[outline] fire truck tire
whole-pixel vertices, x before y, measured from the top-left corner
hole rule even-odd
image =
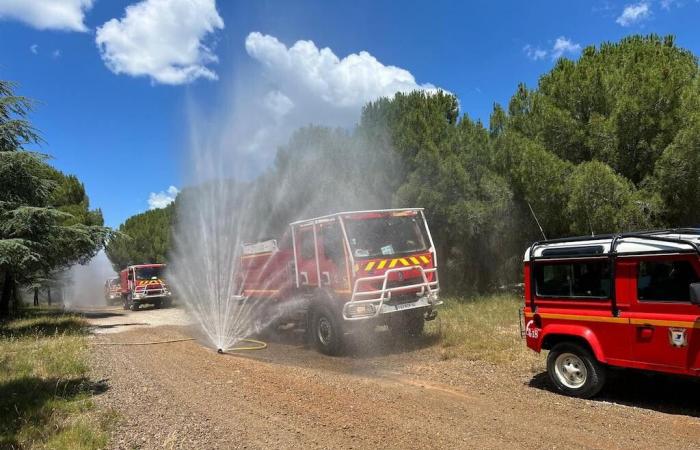
[[[423,334],[425,319],[422,310],[420,313],[410,312],[401,314],[389,321],[388,326],[391,333],[394,337],[402,338],[409,337],[417,337]]]
[[[327,305],[320,304],[313,307],[311,317],[311,337],[315,346],[319,352],[327,355],[334,356],[342,354],[344,343],[344,332],[340,321],[340,317],[331,310]]]
[[[606,369],[587,348],[575,342],[562,342],[557,344],[550,350],[547,360],[547,371],[550,379],[556,389],[569,396],[581,398],[590,398],[598,394],[605,384],[606,376]]]

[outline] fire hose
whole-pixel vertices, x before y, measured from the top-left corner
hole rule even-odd
[[[92,345],[109,346],[117,345],[126,346],[137,346],[152,345],[191,341],[197,340],[194,338],[183,338],[181,339],[176,339],[159,341],[139,342],[99,342],[91,343]],[[261,350],[267,348],[267,343],[257,340],[248,338],[244,338],[238,342],[246,342],[254,345],[233,347],[224,351],[223,349],[217,349],[217,353],[222,354],[228,353],[234,351],[242,351]]]

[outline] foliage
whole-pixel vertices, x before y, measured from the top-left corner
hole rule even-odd
[[[173,218],[173,204],[165,208],[152,210],[133,216],[120,226],[117,233],[111,237],[105,248],[106,253],[112,264],[115,271],[119,271],[132,264],[161,263],[165,262],[170,243],[170,231]]]
[[[94,392],[104,390],[104,386],[89,380],[87,329],[85,321],[77,316],[60,313],[52,310],[26,310],[20,316],[8,322],[0,322],[0,448],[104,448],[107,442],[106,424],[92,411],[94,405],[91,399]]]
[[[560,59],[552,70],[541,77],[536,90],[530,90],[521,84],[509,103],[508,112],[497,106],[492,116],[492,134],[496,167],[508,177],[517,199],[532,206],[549,237],[628,230],[654,226],[687,225],[698,220],[698,145],[700,98],[697,58],[690,52],[676,46],[672,37],[632,36],[615,43],[586,48],[578,61]]]
[[[16,283],[30,283],[39,279],[49,279],[52,274],[73,264],[87,262],[102,246],[110,231],[103,226],[101,211],[89,211],[89,202],[82,185],[74,176],[67,176],[48,165],[45,156],[23,150],[19,145],[38,142],[39,138],[24,117],[29,110],[30,102],[23,98],[14,96],[8,83],[0,82],[0,176],[0,281],[2,285],[2,294],[0,298],[0,316],[7,315],[11,297],[16,297]]]

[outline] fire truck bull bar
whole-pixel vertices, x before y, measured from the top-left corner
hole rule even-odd
[[[357,278],[355,282],[351,300],[344,305],[342,313],[345,320],[353,321],[375,318],[380,315],[413,309],[426,308],[430,309],[444,303],[438,299],[439,286],[437,272],[437,268],[426,269],[418,265],[405,267],[389,269],[383,274],[375,276]],[[407,285],[388,287],[389,274],[419,270],[422,282]],[[387,300],[391,300],[392,294],[419,289],[416,301],[391,305],[384,304]],[[373,282],[382,280],[382,288],[378,290],[360,291],[359,287],[365,283]],[[434,281],[428,281],[427,274],[434,274]]]

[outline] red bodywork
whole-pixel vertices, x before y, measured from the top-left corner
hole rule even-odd
[[[638,293],[638,279],[640,263],[646,261],[686,261],[690,263],[696,274],[700,275],[700,262],[696,253],[662,255],[633,255],[614,259],[614,297],[617,311],[615,315],[611,299],[570,298],[542,297],[536,291],[531,271],[533,265],[546,263],[538,260],[526,262],[524,268],[525,291],[524,332],[528,347],[538,352],[560,341],[573,339],[585,342],[599,361],[607,365],[689,375],[700,376],[700,307],[687,301],[660,301],[640,300]],[[594,259],[569,259],[565,262],[589,261]]]
[[[121,294],[125,297],[129,295],[135,300],[147,303],[147,299],[170,297],[170,293],[167,285],[163,279],[162,274],[166,266],[165,264],[142,264],[140,265],[131,265],[120,271],[120,278]],[[141,280],[139,275],[142,270],[155,269],[162,273],[154,279],[150,278]]]
[[[268,241],[273,248],[268,251],[245,253],[242,256],[238,275],[242,296],[281,300],[291,298],[310,291],[320,289],[330,292],[340,306],[352,300],[362,302],[384,296],[384,300],[404,298],[408,301],[428,292],[427,285],[437,295],[438,290],[434,248],[421,210],[385,210],[377,211],[342,213],[317,219],[293,223],[284,237],[279,241]],[[416,245],[421,250],[410,252],[393,252],[384,256],[364,256],[363,251],[356,247],[353,252],[353,238],[348,239],[348,227],[353,228],[357,222],[377,220],[401,220],[407,218],[417,225],[416,232],[425,239],[424,245]]]

